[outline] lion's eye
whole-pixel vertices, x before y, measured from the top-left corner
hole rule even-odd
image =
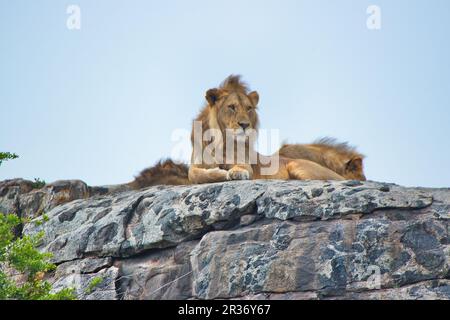
[[[235,105],[229,105],[228,107],[231,111],[235,112],[236,108],[235,109]]]

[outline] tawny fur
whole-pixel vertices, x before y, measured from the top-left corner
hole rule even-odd
[[[136,177],[134,181],[128,184],[131,188],[136,189],[157,185],[184,185],[194,183],[204,183],[247,178],[256,179],[316,179],[321,180],[334,179],[338,180],[347,179],[365,180],[362,163],[364,156],[346,143],[338,143],[334,138],[322,138],[310,144],[284,144],[279,151],[280,170],[273,176],[263,176],[261,172],[261,164],[251,165],[243,164],[237,165],[211,164],[191,165],[190,169],[187,164],[176,163],[169,159],[159,161],[155,166],[145,169]],[[235,103],[241,113],[246,107],[250,107],[251,111],[240,119],[250,122],[251,128],[257,130],[259,125],[259,121],[257,112],[258,94],[254,92],[249,93],[248,85],[240,80],[240,76],[231,75],[217,88],[209,90],[206,95],[207,103],[202,109],[195,120],[201,121],[203,132],[211,128],[216,128],[222,131],[227,128],[236,128],[236,120],[223,110],[217,111],[222,106],[216,105],[212,107],[220,97],[228,96],[230,99],[229,103]],[[203,148],[209,143],[202,141],[195,141],[192,132],[191,139],[192,145],[199,143]],[[268,158],[259,154],[259,158]],[[253,147],[247,144],[247,148]]]
[[[284,144],[279,151],[280,156],[289,158],[310,160],[330,169],[347,179],[362,180],[362,181],[366,180],[363,167],[363,163],[364,155],[356,151],[356,147],[350,146],[347,142],[341,143],[337,142],[336,139],[327,137],[317,140],[311,144]]]
[[[140,189],[146,187],[158,185],[185,185],[190,184],[188,177],[188,167],[186,164],[173,162],[170,158],[165,160],[161,160],[153,166],[149,168],[143,170],[139,175],[135,177],[134,181],[128,185],[133,189]]]
[[[261,170],[266,162],[260,160],[269,158],[258,154],[258,160],[257,164],[251,164],[247,157],[243,163],[228,164],[218,161],[214,163],[196,163],[195,159],[202,161],[195,153],[195,149],[204,150],[210,142],[204,141],[202,137],[194,137],[194,128],[191,135],[193,150],[189,172],[189,180],[193,183],[206,183],[233,180],[260,179],[294,179],[305,180],[309,179],[332,180],[345,180],[341,175],[312,161],[304,159],[291,159],[284,157],[271,156],[271,161],[279,161],[279,169],[275,174],[263,175]],[[226,129],[239,129],[242,123],[246,123],[248,128],[257,130],[258,124],[257,106],[259,99],[257,91],[249,92],[247,85],[240,81],[240,77],[232,75],[225,80],[218,88],[209,89],[206,93],[207,104],[203,107],[195,121],[201,121],[203,132],[208,129],[220,129],[224,138]],[[226,159],[227,148],[223,140],[223,155],[213,155],[215,159]],[[253,151],[253,147],[247,138],[245,145],[247,156],[249,149]]]

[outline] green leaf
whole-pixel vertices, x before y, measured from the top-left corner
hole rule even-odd
[[[89,294],[93,292],[95,288],[101,284],[103,282],[104,278],[100,276],[97,276],[92,279],[87,288],[85,291],[86,294]]]
[[[14,159],[18,158],[18,155],[14,154],[15,153],[4,152],[0,152],[0,167],[3,161],[5,161]]]
[[[55,293],[51,293],[52,287],[48,281],[42,280],[45,274],[53,270],[57,267],[49,261],[53,254],[38,251],[38,248],[44,236],[43,231],[34,235],[25,235],[16,239],[13,229],[24,222],[14,214],[5,215],[0,212],[0,299],[46,300],[56,300],[67,299],[74,300],[76,296],[73,288],[65,288]],[[11,277],[11,274],[22,275],[22,279],[18,280],[18,277]]]

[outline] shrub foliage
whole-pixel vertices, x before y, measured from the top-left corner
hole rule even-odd
[[[41,253],[37,248],[44,235],[42,232],[35,235],[25,235],[19,238],[15,237],[13,230],[23,222],[20,218],[15,215],[10,214],[6,215],[0,213],[0,299],[41,300],[58,300],[75,299],[74,290],[70,288],[66,288],[56,292],[52,292],[52,285],[47,281],[43,279],[46,273],[55,269],[55,265],[50,263],[51,253]]]

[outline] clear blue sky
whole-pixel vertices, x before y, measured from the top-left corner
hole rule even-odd
[[[260,95],[260,115],[263,128],[280,128],[280,138],[293,142],[307,142],[326,135],[351,142],[366,154],[366,174],[369,179],[411,186],[450,187],[450,0],[378,0],[242,1],[234,0],[200,1],[28,0],[0,0],[0,150],[18,153],[20,158],[0,166],[0,180],[17,177],[44,179],[48,182],[60,179],[81,179],[92,185],[111,184],[129,181],[142,169],[164,156],[170,156],[173,145],[171,134],[175,128],[190,129],[191,121],[203,104],[205,90],[215,86],[231,73],[241,74]],[[81,30],[71,31],[66,28],[66,7],[76,3],[81,9]],[[381,30],[371,31],[366,28],[367,6],[377,4],[382,12]]]

